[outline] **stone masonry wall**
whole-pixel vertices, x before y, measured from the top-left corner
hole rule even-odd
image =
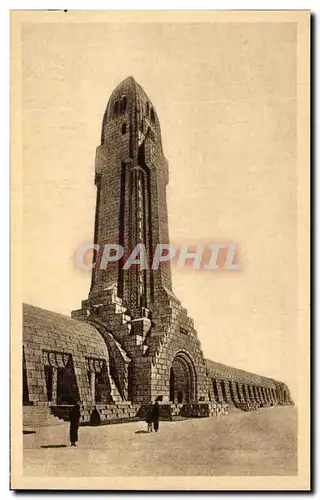
[[[162,395],[164,401],[169,401],[170,389],[170,370],[175,357],[180,353],[182,353],[190,367],[192,378],[192,371],[194,374],[194,401],[208,401],[209,383],[206,365],[200,343],[193,325],[193,321],[187,316],[186,310],[182,307],[180,302],[172,294],[167,294],[155,304],[152,311],[153,327],[150,334],[145,343],[148,347],[145,356],[151,360],[150,369],[151,367],[151,387],[150,396],[153,401],[158,395]],[[143,398],[143,394],[139,394],[140,402]]]
[[[284,383],[276,381],[272,379],[238,369],[209,360],[205,360],[211,381],[210,388],[210,397],[213,401],[230,403],[236,405],[247,403],[254,403],[260,406],[267,406],[281,404],[293,404],[289,389]]]
[[[118,392],[111,379],[109,371],[109,355],[108,350],[99,332],[92,326],[55,313],[32,306],[24,304],[23,309],[23,339],[24,353],[29,399],[30,403],[37,404],[44,404],[48,403],[45,373],[45,364],[51,362],[55,369],[57,364],[62,367],[63,360],[71,356],[79,396],[82,402],[89,404],[94,404],[92,397],[92,390],[88,376],[88,360],[101,361],[106,368],[110,382],[107,386],[109,393],[106,398],[106,404],[118,399]],[[55,392],[51,402],[55,404]]]

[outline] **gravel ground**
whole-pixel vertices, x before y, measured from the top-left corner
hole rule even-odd
[[[68,424],[41,428],[34,434],[24,434],[24,474],[30,476],[82,477],[115,476],[234,476],[244,475],[265,476],[280,476],[297,475],[297,410],[293,407],[274,407],[261,409],[257,412],[246,412],[234,411],[228,416],[214,418],[195,419],[173,422],[160,422],[160,429],[158,433],[146,433],[146,424],[141,422],[95,427],[80,427],[79,432],[79,441],[76,448],[70,446],[68,440]]]

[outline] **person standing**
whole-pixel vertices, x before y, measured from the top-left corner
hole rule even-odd
[[[71,446],[76,446],[76,442],[78,441],[78,431],[81,413],[80,408],[79,402],[76,402],[76,403],[72,408],[69,414],[70,428],[70,438]]]
[[[146,416],[146,420],[148,432],[152,432],[153,416],[153,407],[151,407],[148,411]]]
[[[92,426],[96,426],[100,425],[101,421],[101,418],[99,413],[95,405],[94,408],[91,414],[90,419],[90,425]]]
[[[158,432],[159,426],[159,405],[158,401],[155,401],[154,406],[153,404],[152,417],[153,423],[155,432]]]

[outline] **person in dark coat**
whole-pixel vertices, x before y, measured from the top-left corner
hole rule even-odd
[[[95,405],[94,408],[91,414],[90,419],[90,425],[95,426],[96,426],[100,425],[101,421],[100,415]]]
[[[152,432],[153,416],[153,407],[149,409],[146,416],[146,420],[148,432]]]
[[[153,406],[152,413],[152,418],[155,432],[158,432],[159,426],[159,404],[156,400]]]
[[[76,442],[78,441],[78,431],[80,418],[81,414],[79,402],[77,402],[72,408],[69,414],[70,428],[70,438],[71,446],[76,446]]]

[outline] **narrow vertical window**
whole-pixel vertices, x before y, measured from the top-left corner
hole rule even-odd
[[[223,399],[226,404],[228,401],[226,390],[226,386],[224,385],[228,382],[226,382],[222,380],[220,382],[222,391]]]
[[[120,104],[120,111],[121,113],[125,113],[127,108],[127,100],[126,96],[122,96]]]
[[[115,101],[114,104],[114,114],[116,117],[119,113],[119,101]]]
[[[218,387],[217,389],[217,383],[215,379],[212,379],[213,386],[213,390],[214,396],[216,401],[219,401],[220,397],[219,399]]]

